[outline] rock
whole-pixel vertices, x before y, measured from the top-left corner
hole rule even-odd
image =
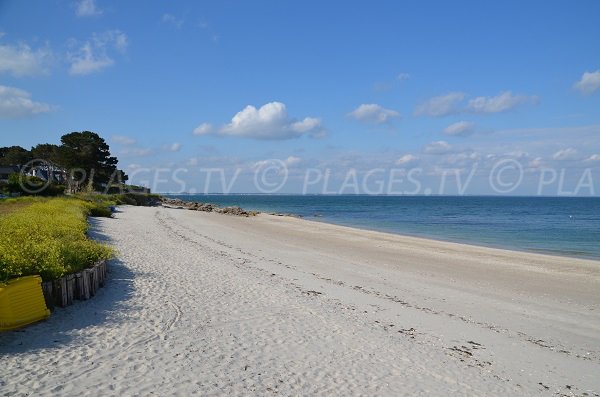
[[[290,213],[279,213],[273,212],[268,214],[280,217],[288,217],[301,218],[304,216]]]
[[[222,208],[210,203],[190,202],[179,199],[166,198],[162,197],[161,202],[165,205],[173,207],[205,212],[214,212],[231,215],[248,217],[257,215],[260,212],[254,211],[247,211],[238,206],[234,206]]]
[[[239,216],[248,216],[248,213],[241,208],[236,206],[232,206],[234,207],[226,207],[218,210],[219,213],[234,215]]]
[[[212,211],[216,208],[211,204],[200,204],[197,209],[197,210],[207,212],[214,212]]]

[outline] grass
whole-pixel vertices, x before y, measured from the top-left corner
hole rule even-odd
[[[0,205],[8,209],[0,218],[0,281],[21,276],[39,274],[45,280],[53,280],[66,274],[76,272],[91,266],[99,260],[110,258],[113,253],[110,248],[88,239],[86,235],[88,228],[87,217],[93,208],[106,206],[91,203],[75,198],[22,198]]]
[[[0,217],[1,217],[12,212],[28,206],[39,200],[38,198],[32,197],[25,197],[21,198],[14,198],[0,199]]]

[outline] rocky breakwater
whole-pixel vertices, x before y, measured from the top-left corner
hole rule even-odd
[[[245,210],[237,206],[224,207],[222,208],[214,204],[186,201],[179,199],[162,197],[161,200],[162,205],[167,207],[184,209],[207,212],[212,212],[237,216],[249,217],[257,215],[259,211],[251,211]]]

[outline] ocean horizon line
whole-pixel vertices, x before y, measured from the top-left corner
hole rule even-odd
[[[356,197],[472,197],[513,198],[593,198],[600,199],[600,195],[512,195],[486,194],[396,194],[374,194],[362,193],[358,194],[352,193],[344,193],[340,194],[336,193],[271,193],[249,192],[238,192],[222,193],[216,192],[202,193],[182,192],[184,193],[172,192],[157,192],[154,194],[170,196],[312,196],[335,197],[345,197],[349,196]]]

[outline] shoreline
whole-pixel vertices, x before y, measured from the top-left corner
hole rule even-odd
[[[297,222],[306,224],[306,229],[312,226],[323,225],[327,233],[341,232],[356,236],[367,236],[376,241],[384,241],[401,244],[405,247],[416,247],[420,249],[430,249],[446,253],[465,252],[479,256],[484,255],[500,259],[517,258],[532,262],[540,266],[529,267],[523,270],[535,270],[543,272],[549,270],[560,273],[569,273],[574,276],[573,270],[584,271],[588,274],[595,274],[600,282],[600,259],[577,258],[565,256],[495,247],[491,247],[460,242],[441,240],[418,236],[414,236],[360,228],[298,217],[273,215],[266,213],[257,214],[257,220],[262,217],[275,222],[286,221],[289,225],[283,225],[284,228]],[[571,265],[563,268],[556,264],[567,264]],[[573,265],[583,266],[575,269]],[[521,266],[517,264],[512,266]]]
[[[287,216],[312,222],[322,223],[354,229],[368,231],[376,232],[404,237],[409,237],[445,243],[452,243],[475,247],[495,249],[514,252],[535,254],[574,259],[579,259],[600,262],[600,257],[596,256],[582,254],[580,255],[569,255],[568,251],[558,250],[554,251],[549,249],[535,248],[528,249],[511,246],[496,245],[491,243],[487,244],[482,242],[480,243],[474,241],[446,238],[428,235],[413,234],[366,227],[362,227],[354,225],[334,222],[330,221],[309,218],[302,216],[285,214],[281,216]]]
[[[261,214],[251,217],[156,207],[122,206],[113,218],[99,218],[92,228],[93,235],[114,247],[121,255],[111,263],[110,281],[92,300],[59,310],[47,321],[18,332],[0,335],[0,356],[6,368],[4,388],[8,394],[76,395],[92,389],[101,394],[144,395],[149,393],[227,395],[279,393],[285,395],[418,395],[570,395],[600,395],[600,342],[600,262],[465,245],[359,229],[296,218]]]
[[[514,248],[502,247],[489,245],[470,243],[455,240],[436,238],[426,236],[400,233],[378,229],[374,229],[345,224],[337,223],[304,217],[291,214],[284,214],[280,215],[271,213],[265,213],[261,212],[256,216],[261,216],[272,217],[276,219],[283,217],[311,223],[322,224],[342,228],[351,231],[373,233],[375,236],[378,235],[393,237],[398,237],[402,239],[411,239],[415,241],[419,241],[432,243],[451,244],[458,246],[477,248],[501,251],[508,253],[518,253],[536,255],[558,258],[580,260],[588,262],[596,262],[600,267],[600,258],[575,257],[528,250],[521,250]]]
[[[325,219],[321,216],[307,216],[296,213],[283,213],[271,210],[269,211],[254,209],[243,208],[239,206],[232,206],[220,207],[219,204],[211,202],[198,202],[179,198],[176,194],[174,198],[168,196],[162,196],[169,200],[179,200],[193,205],[208,206],[215,209],[224,210],[230,209],[232,211],[224,213],[235,215],[248,216],[254,216],[261,214],[282,217],[289,217],[314,222],[346,227],[360,230],[377,232],[406,237],[418,238],[441,242],[461,244],[469,246],[495,249],[560,257],[565,258],[587,260],[600,262],[600,256],[591,255],[580,251],[576,251],[579,255],[575,254],[573,250],[567,250],[543,248],[526,248],[505,244],[480,242],[466,238],[462,239],[432,235],[395,231],[384,228],[370,227],[366,225],[359,225],[350,223],[336,222],[330,219]],[[214,212],[211,209],[205,212]],[[284,195],[287,196],[298,196],[296,195]],[[238,194],[244,196],[247,194]],[[205,195],[209,197],[212,195]]]

